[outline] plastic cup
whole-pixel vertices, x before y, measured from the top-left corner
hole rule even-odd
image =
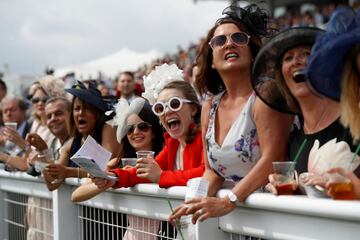
[[[295,189],[294,185],[296,184],[295,177],[295,170],[294,170],[292,165],[295,163],[291,162],[288,162],[284,161],[286,162],[273,162],[273,168],[274,172],[276,175],[274,184],[277,191],[278,195],[292,195]]]
[[[135,167],[137,160],[137,158],[121,158],[122,164],[123,167],[128,166],[130,166]]]
[[[17,122],[4,122],[4,126],[11,128],[15,130],[17,130]]]
[[[154,153],[156,152],[152,151],[138,151],[136,152],[137,156],[137,159],[142,158],[154,158]]]
[[[329,179],[329,190],[331,197],[335,200],[351,200],[355,199],[355,195],[353,185],[348,177],[338,173],[330,173],[332,174],[327,174],[327,178]]]

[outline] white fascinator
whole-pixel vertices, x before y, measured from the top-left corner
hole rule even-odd
[[[126,99],[122,98],[120,98],[118,102],[114,107],[116,115],[115,114],[114,118],[108,123],[113,126],[117,126],[117,130],[116,134],[117,140],[120,144],[122,139],[126,134],[128,130],[128,127],[126,123],[128,118],[131,114],[139,114],[145,103],[145,99],[141,98],[136,98],[132,101],[130,105],[128,103]]]
[[[156,66],[154,70],[147,76],[143,76],[144,82],[144,86],[145,90],[143,94],[142,92],[142,97],[146,98],[152,106],[155,103],[158,97],[160,91],[169,83],[175,81],[184,81],[183,77],[182,70],[179,69],[176,64],[173,64],[169,65],[165,62],[164,64],[160,66]]]
[[[340,167],[344,168],[350,171],[356,170],[360,163],[360,159],[358,155],[352,161],[354,154],[351,150],[349,145],[343,141],[337,142],[335,137],[320,147],[319,146],[320,144],[318,140],[315,140],[314,144],[309,154],[308,165],[309,172],[320,174],[324,173],[331,168]]]

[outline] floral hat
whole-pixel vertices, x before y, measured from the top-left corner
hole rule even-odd
[[[350,8],[346,7],[342,7],[337,9],[329,20],[326,33],[316,41],[305,72],[310,86],[317,92],[333,99],[339,101],[341,93],[341,80],[345,62],[348,54],[355,45],[360,43],[360,9],[356,13]]]
[[[183,77],[182,70],[179,69],[176,64],[173,64],[169,65],[165,62],[164,64],[160,66],[156,66],[154,70],[147,76],[143,76],[144,82],[144,86],[145,90],[143,94],[142,92],[142,97],[146,98],[152,106],[156,101],[157,99],[159,94],[168,83],[175,81],[184,81]]]
[[[277,72],[281,70],[281,60],[285,52],[290,49],[299,45],[307,45],[311,46],[315,43],[316,37],[324,32],[324,31],[318,28],[308,27],[293,27],[285,30],[277,34],[267,42],[263,46],[260,50],[254,61],[252,71],[252,84],[256,93],[266,104],[272,108],[285,113],[295,114],[299,114],[299,109],[295,109],[289,105],[285,95],[281,90],[281,87],[275,76]]]

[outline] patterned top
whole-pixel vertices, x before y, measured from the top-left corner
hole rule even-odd
[[[206,133],[207,153],[209,162],[212,168],[221,176],[225,178],[225,180],[236,182],[240,181],[251,169],[254,166],[261,155],[257,132],[252,116],[252,108],[256,98],[256,94],[254,93],[250,96],[246,104],[240,114],[231,127],[224,140],[221,147],[215,140],[215,120],[216,112],[220,102],[220,100],[224,93],[224,91],[213,97],[209,118],[208,128]]]

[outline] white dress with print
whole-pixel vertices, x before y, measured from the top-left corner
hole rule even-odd
[[[211,166],[220,176],[224,177],[226,181],[238,182],[249,172],[259,159],[261,155],[257,132],[255,124],[252,115],[252,110],[256,97],[255,93],[252,93],[240,114],[231,127],[224,140],[221,147],[215,140],[215,117],[221,98],[225,92],[222,92],[213,97],[209,118],[208,128],[206,134],[207,152],[208,160]]]

